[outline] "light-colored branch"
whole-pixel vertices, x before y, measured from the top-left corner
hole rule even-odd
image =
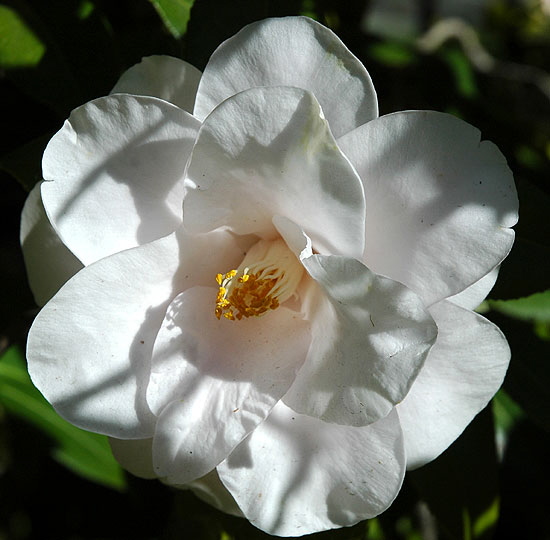
[[[550,74],[535,66],[499,60],[492,56],[483,46],[475,29],[463,20],[454,18],[447,18],[437,22],[423,35],[417,40],[416,44],[420,51],[427,53],[433,53],[450,39],[457,39],[465,54],[472,64],[478,71],[510,80],[514,80],[522,83],[535,85],[550,101]]]

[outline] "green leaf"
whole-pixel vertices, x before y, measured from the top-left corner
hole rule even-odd
[[[466,98],[472,98],[478,95],[478,90],[473,69],[469,60],[461,48],[450,48],[443,53],[443,57],[448,64],[454,76],[456,88],[459,94]]]
[[[37,65],[41,60],[46,50],[46,46],[14,9],[4,5],[0,5],[0,67],[5,69],[31,67]]]
[[[414,63],[417,59],[416,55],[412,49],[405,43],[400,43],[396,41],[389,41],[387,42],[382,42],[371,45],[368,50],[370,56],[381,64],[393,67],[403,67]]]
[[[113,457],[106,437],[101,435],[84,431],[72,425],[61,418],[33,385],[27,372],[22,354],[19,348],[11,347],[0,358],[0,403],[9,412],[33,424],[55,440],[56,446],[53,452],[54,458],[74,472],[90,480],[118,490],[125,489],[125,479],[123,471]]]
[[[508,341],[512,354],[510,365],[503,386],[507,393],[523,410],[530,420],[546,431],[550,432],[550,401],[548,397],[548,389],[550,385],[550,344],[538,338],[533,329],[532,324],[517,320],[492,311],[488,315],[493,322],[502,330]]]
[[[510,300],[488,300],[489,307],[501,313],[517,319],[532,321],[550,322],[550,289],[543,292],[533,294],[527,297]]]
[[[495,426],[495,433],[498,456],[501,462],[511,437],[514,430],[525,417],[525,413],[517,403],[507,394],[505,390],[501,389],[495,396],[492,401]]]
[[[186,33],[187,27],[190,17],[190,12],[195,0],[150,0],[167,28],[176,39],[180,38]]]
[[[486,408],[473,421],[459,438],[435,461],[417,470],[408,473],[408,478],[416,488],[421,498],[427,503],[430,510],[436,517],[441,534],[441,539],[468,540],[489,538],[498,520],[499,499],[497,485],[497,464],[492,414],[490,408]]]
[[[315,20],[319,19],[316,7],[316,3],[315,0],[302,0],[301,4],[301,8],[299,14],[303,16],[309,17]]]
[[[495,426],[497,430],[501,430],[507,433],[511,432],[518,422],[524,418],[524,413],[520,406],[503,390],[501,389],[495,396],[492,402],[493,406],[493,411],[495,419]]]
[[[99,9],[90,10],[86,3],[78,0],[71,1],[39,2],[28,0],[9,0],[10,8],[33,32],[44,45],[45,53],[39,62],[32,66],[21,66],[27,69],[6,69],[6,77],[28,97],[59,115],[56,125],[60,125],[63,118],[67,117],[72,109],[91,99],[107,94],[114,84],[121,71],[116,38]],[[35,129],[33,117],[31,129],[34,137],[42,132]]]

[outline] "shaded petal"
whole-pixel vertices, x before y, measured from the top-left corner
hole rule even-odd
[[[503,156],[492,142],[481,141],[479,130],[447,114],[423,111],[410,111],[389,115],[372,121],[339,140],[339,144],[356,168],[363,181],[367,206],[365,262],[373,271],[400,281],[422,295],[428,304],[458,293],[481,278],[502,261],[512,247],[514,232],[507,228],[516,224],[518,202],[512,176]]]
[[[228,456],[235,446],[266,417],[274,405],[289,388],[299,367],[305,358],[310,339],[309,324],[299,314],[282,306],[263,317],[253,317],[239,321],[218,320],[214,313],[217,288],[197,287],[186,291],[175,298],[168,310],[155,344],[147,399],[152,411],[159,416],[154,441],[153,453],[156,474],[170,483],[185,484],[207,473]]]
[[[438,338],[408,395],[397,407],[404,434],[408,469],[416,468],[434,459],[458,437],[478,412],[484,408],[502,384],[509,362],[510,352],[505,338],[496,326],[478,314],[464,309],[447,301],[443,301],[432,306],[430,312],[439,326]]]
[[[253,233],[264,238],[273,238],[276,233],[272,221],[273,215],[279,214],[300,223],[318,251],[355,256],[362,254],[364,242],[365,205],[361,183],[355,171],[337,147],[313,95],[295,88],[280,87],[276,88],[255,88],[234,96],[223,103],[206,119],[199,133],[187,171],[190,187],[184,203],[184,222],[190,230],[202,232],[226,225],[239,234]]]
[[[203,120],[222,101],[239,92],[253,87],[274,86],[291,86],[311,91],[320,103],[334,135],[339,136],[378,116],[377,98],[372,82],[365,68],[332,31],[307,17],[287,17],[279,19],[269,19],[251,24],[219,46],[208,62],[199,86],[194,115]]]
[[[374,274],[359,261],[342,257],[314,255],[302,259],[303,265],[317,284],[312,287],[309,294],[313,297],[306,300],[308,317],[312,322],[312,341],[307,358],[288,394],[284,398],[285,403],[297,411],[334,423],[355,426],[364,426],[386,416],[396,404],[404,398],[413,383],[436,336],[436,326],[419,297],[409,289],[397,282]]]
[[[395,498],[401,486],[405,468],[402,434],[395,412],[374,424],[359,428],[324,423],[320,420],[296,413],[280,402],[265,421],[217,468],[220,478],[231,493],[247,518],[256,526],[271,534],[283,536],[302,535],[333,528],[352,525],[364,519],[373,517],[384,511]]]
[[[31,191],[26,201],[22,212],[20,237],[29,283],[37,305],[42,306],[56,293],[63,284],[84,266],[61,241],[49,221],[45,212],[40,191],[42,184],[38,183]]]
[[[144,57],[140,63],[133,66],[124,72],[110,93],[124,93],[156,97],[167,101],[191,113],[193,111],[197,90],[201,76],[201,72],[193,66],[182,60],[168,56],[156,55],[154,56]]]
[[[188,487],[202,500],[222,511],[240,517],[244,516],[233,497],[225,487],[220,480],[217,471],[215,469],[203,477],[190,483]]]
[[[190,286],[210,280],[221,260],[229,259],[238,248],[229,234],[217,232],[199,237],[190,236],[181,230],[155,242],[113,255],[83,269],[64,285],[54,298],[39,313],[30,331],[27,350],[29,372],[35,384],[61,416],[79,427],[123,439],[152,437],[155,420],[145,400],[153,344],[169,304],[176,294]]]
[[[493,287],[497,279],[500,268],[500,264],[482,278],[459,293],[447,298],[447,300],[457,305],[466,309],[473,310],[478,307],[487,296]]]
[[[153,468],[152,451],[152,438],[132,440],[125,440],[109,437],[109,443],[114,457],[121,466],[132,474],[141,478],[150,479],[156,478]]]
[[[50,141],[44,154],[42,196],[48,217],[62,240],[75,255],[86,265],[108,255],[157,239],[174,231],[181,222],[181,208],[183,197],[183,172],[200,123],[191,115],[164,101],[155,98],[117,94],[92,101],[73,111],[61,130]]]

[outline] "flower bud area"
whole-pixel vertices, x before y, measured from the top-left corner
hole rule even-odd
[[[249,250],[239,267],[216,275],[216,281],[219,287],[216,301],[215,314],[218,319],[239,320],[253,316],[258,317],[278,307],[294,295],[304,273],[303,266],[294,254],[289,249],[282,239],[272,241],[260,240]]]

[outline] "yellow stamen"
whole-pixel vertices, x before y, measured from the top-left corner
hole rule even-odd
[[[253,246],[247,254],[238,269],[234,269],[224,274],[216,274],[216,281],[219,286],[216,302],[215,314],[218,319],[223,317],[229,320],[239,320],[253,316],[260,316],[278,307],[296,293],[296,289],[303,275],[304,270],[300,262],[288,248],[283,240],[267,241],[262,240]]]

